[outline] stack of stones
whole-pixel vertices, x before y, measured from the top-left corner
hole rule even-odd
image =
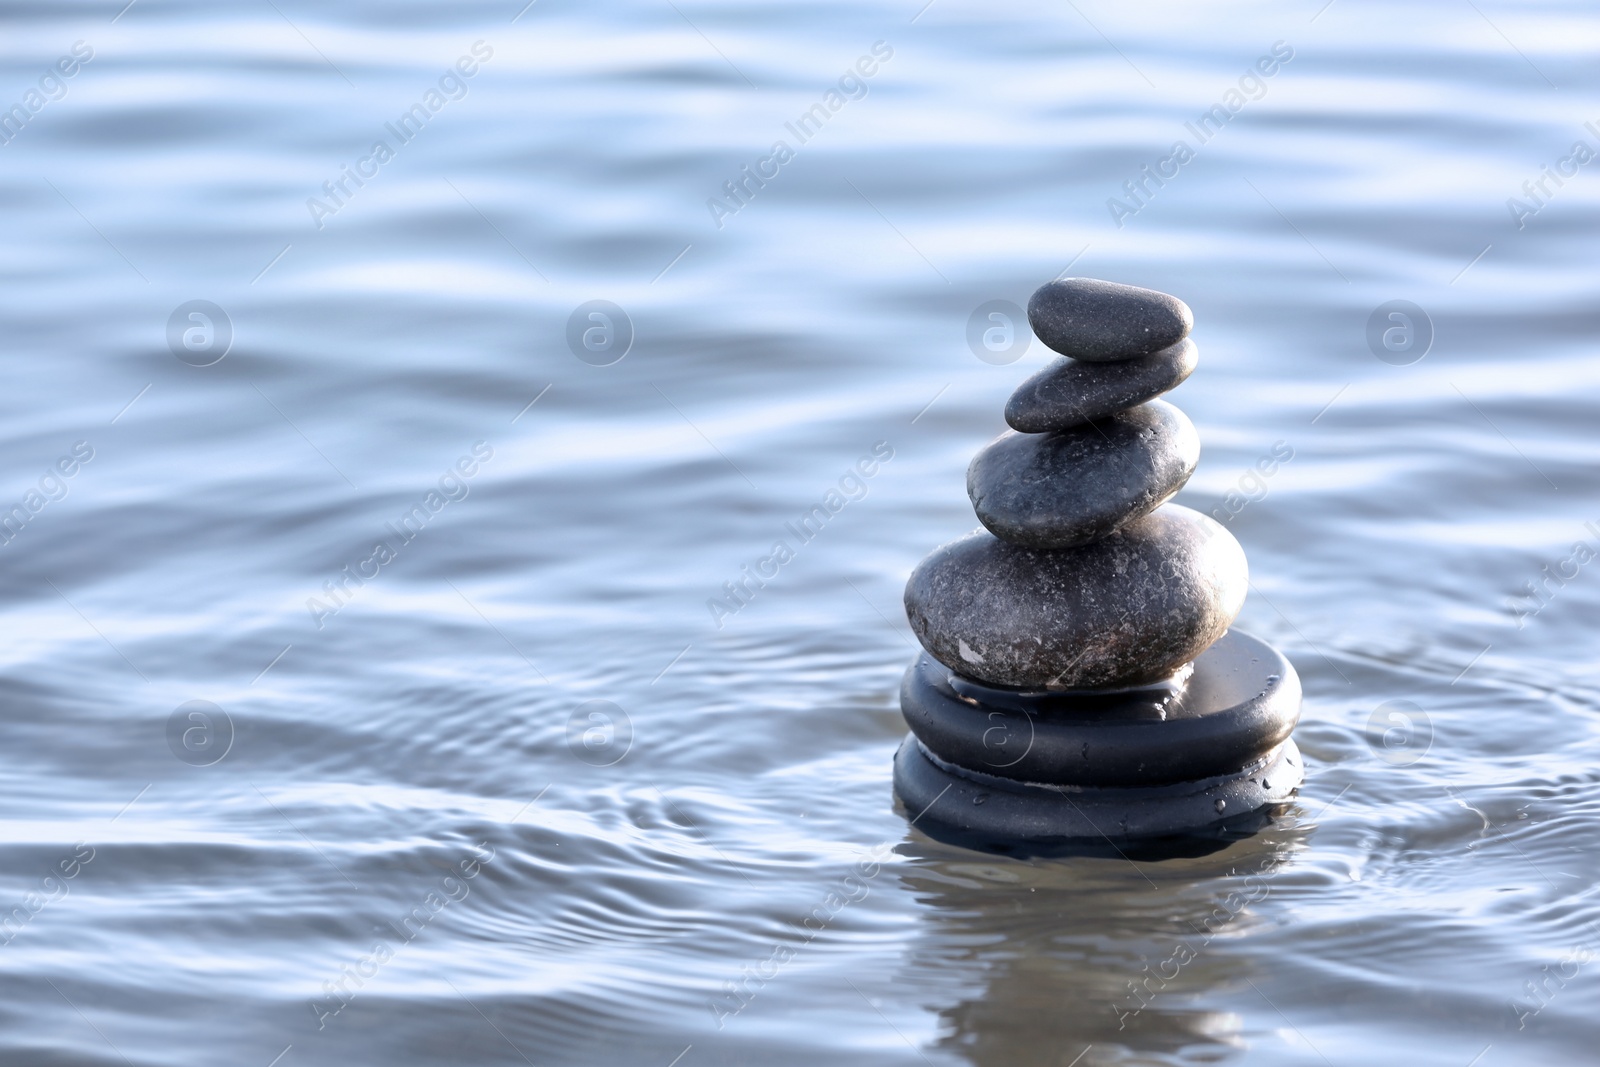
[[[1287,660],[1265,643],[1228,629],[1244,601],[1249,579],[1243,550],[1231,534],[1206,516],[1167,501],[1187,483],[1199,460],[1198,432],[1181,410],[1157,398],[1186,380],[1197,364],[1190,308],[1166,293],[1091,279],[1065,279],[1041,286],[1028,303],[1034,335],[1063,357],[1018,387],[1004,409],[1011,429],[985,447],[968,467],[967,490],[983,528],[938,549],[915,569],[904,593],[908,618],[926,653],[907,673],[901,704],[913,733],[896,758],[896,790],[924,828],[932,824],[989,838],[1054,839],[1157,836],[1178,833],[1256,812],[1287,798],[1300,781],[1299,756],[1288,736],[1299,714],[1299,683]]]

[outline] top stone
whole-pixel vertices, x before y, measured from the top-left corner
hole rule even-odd
[[[1046,283],[1031,296],[1027,311],[1031,327],[1041,342],[1060,354],[1088,362],[1110,362],[1141,357],[1175,345],[1187,336],[1193,324],[1192,312],[1182,300],[1150,289],[1087,278],[1071,278]]]

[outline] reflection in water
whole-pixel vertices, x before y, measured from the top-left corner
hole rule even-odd
[[[1175,857],[1159,862],[1087,857],[983,860],[915,835],[900,851],[918,862],[901,873],[901,882],[923,908],[925,922],[902,967],[905,982],[926,982],[929,975],[947,976],[934,1005],[944,1027],[937,1046],[984,1067],[1010,1067],[1022,1063],[1081,1064],[1123,1063],[1142,1056],[1212,1059],[1243,1045],[1237,1014],[1192,1008],[1195,995],[1226,986],[1246,987],[1254,972],[1248,958],[1215,950],[1218,940],[1246,937],[1259,920],[1256,907],[1272,895],[1274,874],[1286,868],[1303,845],[1301,832],[1282,826],[1206,856]]]

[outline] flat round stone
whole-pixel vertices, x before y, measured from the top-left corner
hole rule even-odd
[[[1272,646],[1232,628],[1167,685],[1114,691],[1035,691],[991,688],[964,678],[923,654],[904,676],[900,696],[902,712],[913,733],[932,756],[959,768],[1022,782],[1076,786],[1154,786],[1237,773],[1287,740],[1300,715],[1301,687],[1293,666]]]
[[[1144,357],[1108,363],[1090,363],[1068,358],[1058,359],[1022,383],[1008,400],[1005,410],[1005,421],[1018,432],[1038,434],[1068,428],[1130,408],[1159,396],[1181,384],[1196,368],[1199,351],[1192,340],[1188,339]]]
[[[1199,434],[1185,414],[1170,404],[1156,400],[1090,423],[1047,434],[1006,432],[979,452],[968,467],[967,489],[978,518],[989,531],[1008,542],[1039,548],[1068,548],[1087,544],[1154,510],[1182,488],[1195,470],[1200,452]]]
[[[894,790],[916,830],[950,844],[1017,857],[1089,855],[1114,860],[1191,857],[1217,851],[1234,840],[1270,825],[1294,796],[1304,777],[1303,760],[1292,737],[1262,760],[1232,775],[1159,787],[1123,788],[1070,787],[1026,784],[974,773],[940,762],[914,737],[908,737],[894,756]]]
[[[1091,362],[1117,361],[1147,355],[1176,344],[1187,336],[1193,324],[1192,312],[1184,302],[1172,296],[1149,289],[1087,278],[1071,278],[1047,283],[1034,292],[1027,308],[1030,325],[1041,342],[1060,354]]]
[[[908,618],[919,643],[936,659],[954,671],[990,685],[1032,688],[1073,689],[1145,685],[1167,678],[1222,636],[1244,603],[1249,573],[1243,551],[1233,536],[1211,518],[1170,503],[1098,541],[1072,549],[1036,549],[1003,541],[982,529],[936,549],[913,570],[903,596]]]

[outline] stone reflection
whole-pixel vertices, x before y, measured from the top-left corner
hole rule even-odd
[[[1204,1010],[1205,993],[1223,986],[1243,986],[1252,969],[1237,951],[1219,951],[1218,941],[1247,936],[1257,920],[1257,907],[1274,893],[1273,876],[1299,848],[1299,834],[1282,826],[1207,854],[1136,863],[1109,851],[1099,855],[1021,859],[993,856],[948,846],[915,833],[898,851],[918,861],[900,879],[924,911],[924,929],[909,950],[900,980],[919,983],[922,1003],[944,1021],[937,1049],[981,1067],[1015,1067],[1020,1064],[1083,1067],[1128,1063],[1218,1061],[1243,1048],[1238,1015]]]

